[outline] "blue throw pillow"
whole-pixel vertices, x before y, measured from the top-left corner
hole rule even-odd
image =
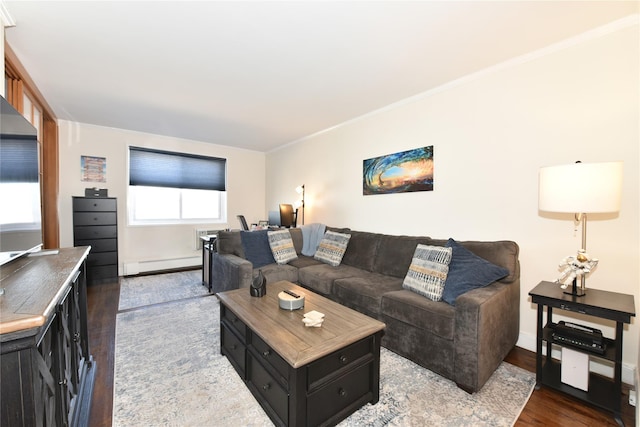
[[[276,263],[268,240],[267,230],[260,230],[258,231],[241,231],[241,242],[245,254],[245,258],[253,264],[253,268],[259,268],[269,264]]]
[[[458,296],[473,289],[484,287],[507,276],[510,272],[506,269],[496,265],[476,255],[464,247],[454,240],[450,238],[445,246],[452,248],[452,258],[449,265],[449,269],[444,288],[442,299],[451,305],[455,305],[455,301]]]

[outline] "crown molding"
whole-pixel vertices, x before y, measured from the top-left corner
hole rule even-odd
[[[0,20],[4,28],[9,27],[14,27],[16,24],[14,19],[6,8],[5,3],[0,0]]]

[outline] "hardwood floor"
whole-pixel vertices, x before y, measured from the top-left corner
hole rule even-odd
[[[118,308],[120,285],[115,282],[88,286],[88,316],[90,349],[98,366],[90,419],[90,427],[111,427],[113,398],[115,331],[115,321]],[[514,426],[618,426],[611,414],[558,392],[543,387],[534,391]],[[535,353],[516,347],[508,355],[505,360],[510,363],[535,373]],[[622,416],[625,426],[635,426],[635,408],[628,404],[629,387],[624,385]]]

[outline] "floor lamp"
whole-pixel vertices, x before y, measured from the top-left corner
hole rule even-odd
[[[613,213],[619,211],[621,202],[623,167],[622,162],[593,163],[585,163],[577,162],[573,164],[545,167],[541,168],[539,172],[539,187],[538,206],[540,211],[574,214],[576,223],[581,223],[582,231],[582,244],[577,256],[566,258],[565,276],[573,280],[572,292],[564,292],[576,296],[583,296],[586,292],[586,276],[597,263],[598,259],[591,259],[586,252],[587,228],[587,213]],[[578,289],[576,277],[580,276],[580,286]]]
[[[305,186],[303,183],[303,185],[296,187],[296,192],[301,195],[301,200],[296,201],[296,221],[297,219],[297,212],[300,208],[302,211],[301,225],[304,225],[304,219],[305,197]]]

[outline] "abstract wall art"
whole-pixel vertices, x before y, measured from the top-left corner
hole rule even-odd
[[[363,195],[385,194],[424,191],[433,191],[434,181],[434,168],[433,145],[363,160]]]

